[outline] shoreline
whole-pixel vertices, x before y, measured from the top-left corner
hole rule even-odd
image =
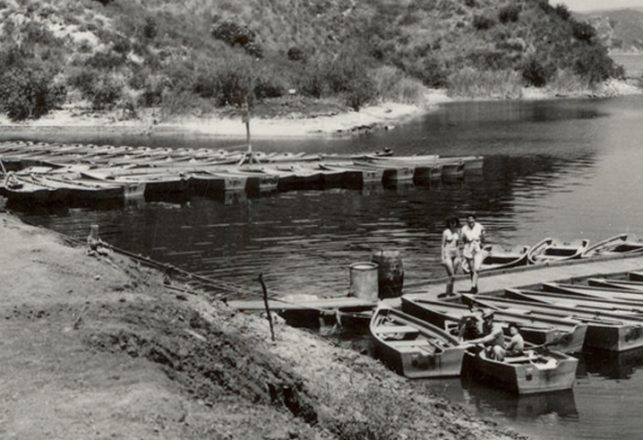
[[[288,326],[278,316],[275,324],[276,342],[270,341],[265,318],[233,312],[225,304],[209,299],[205,293],[170,290],[161,272],[144,267],[121,255],[91,256],[84,249],[51,230],[29,226],[11,214],[0,212],[0,228],[5,246],[0,258],[0,272],[7,290],[0,300],[5,311],[0,327],[3,337],[0,354],[5,361],[0,376],[0,411],[4,416],[3,432],[10,438],[48,439],[161,438],[243,438],[279,440],[297,439],[424,438],[427,434],[447,440],[463,438],[513,440],[526,438],[489,421],[474,417],[458,405],[429,394],[367,356],[337,346],[319,336]]]
[[[292,114],[288,117],[266,119],[254,118],[251,123],[252,139],[336,138],[349,137],[378,130],[394,130],[396,126],[405,124],[438,110],[441,105],[452,103],[513,101],[523,102],[550,100],[605,98],[643,94],[643,90],[625,81],[610,80],[594,90],[587,89],[567,91],[540,89],[524,86],[520,98],[510,99],[495,97],[450,97],[446,89],[429,89],[421,104],[411,104],[384,102],[365,107],[359,111],[305,116],[299,113]],[[246,140],[245,126],[239,118],[231,118],[218,115],[196,116],[176,116],[166,121],[156,122],[158,110],[147,109],[139,119],[119,120],[115,112],[105,113],[80,113],[70,110],[57,110],[39,119],[15,123],[4,116],[0,116],[0,127],[6,136],[19,136],[36,129],[41,134],[58,132],[72,128],[79,133],[105,132],[123,135],[146,136],[173,134],[204,136],[220,139]]]

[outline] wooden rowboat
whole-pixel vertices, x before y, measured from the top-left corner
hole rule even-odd
[[[457,376],[461,375],[462,363],[466,346],[460,345],[459,340],[439,328],[387,306],[379,306],[373,314],[369,327],[375,346],[375,354],[381,361],[400,374],[410,378],[431,378]]]
[[[638,292],[643,292],[643,283],[634,281],[624,280],[607,279],[599,278],[592,278],[587,280],[589,286],[601,288],[606,289],[622,290]]]
[[[576,240],[569,242],[565,242],[552,238],[546,238],[536,245],[532,247],[528,254],[529,262],[533,264],[542,264],[579,258],[583,252],[589,246],[589,240],[585,239]]]
[[[601,255],[627,255],[635,253],[643,252],[643,240],[639,239],[636,235],[624,233],[599,242],[589,247],[582,253],[581,258],[588,258]]]
[[[628,275],[628,277],[630,281],[634,281],[643,282],[643,272],[630,272]]]
[[[482,262],[480,271],[499,270],[528,264],[528,253],[531,247],[523,245],[511,248],[507,248],[497,245],[485,245],[482,249]],[[462,266],[464,272],[468,273],[471,270],[465,262]]]
[[[598,349],[619,352],[643,347],[643,317],[629,316],[607,312],[596,312],[554,305],[487,296],[464,295],[467,301],[480,306],[519,313],[528,316],[540,316],[558,319],[569,319],[584,323],[588,326],[585,341],[585,346]]]
[[[525,340],[537,345],[546,344],[553,349],[569,353],[581,352],[587,329],[587,325],[570,320],[523,316],[521,314],[502,311],[495,314],[495,321],[502,326],[506,334],[508,334],[508,325],[516,322]],[[463,305],[440,301],[434,301],[417,297],[413,298],[407,295],[402,297],[402,311],[409,314],[443,328],[454,323],[459,323],[462,319],[472,315],[471,309]]]
[[[502,362],[488,358],[484,350],[476,354],[467,350],[465,357],[465,367],[467,371],[475,372],[474,377],[478,380],[521,395],[559,391],[573,388],[578,360],[562,353],[552,352],[545,354],[539,354],[532,350],[527,350],[524,356],[516,357],[508,357]]]
[[[549,283],[544,283],[542,286],[543,291],[547,292],[568,294],[600,298],[611,300],[625,300],[637,302],[643,304],[643,293],[633,291],[629,291],[621,289],[608,289],[588,286],[577,284]]]
[[[412,181],[414,176],[414,166],[403,163],[380,163],[358,160],[354,160],[353,164],[363,168],[379,169],[383,171],[383,183],[392,183],[406,181]]]
[[[635,301],[621,300],[569,294],[553,293],[539,291],[510,289],[505,290],[505,296],[509,298],[548,304],[552,304],[582,310],[586,310],[598,313],[602,312],[606,312],[624,315],[643,316],[643,303]]]

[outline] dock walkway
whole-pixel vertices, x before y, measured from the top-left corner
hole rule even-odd
[[[593,276],[597,277],[622,274],[628,272],[641,270],[643,266],[643,255],[633,256],[615,256],[573,260],[547,265],[520,267],[497,272],[481,272],[479,280],[479,292],[487,294],[498,294],[508,288],[527,287],[555,281],[573,281],[577,279]],[[417,284],[405,287],[405,295],[436,297],[440,294],[444,293],[446,278],[422,284]],[[469,286],[468,276],[459,276],[456,281],[456,290],[467,290]]]

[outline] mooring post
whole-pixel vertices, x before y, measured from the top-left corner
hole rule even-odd
[[[271,339],[274,343],[275,337],[272,319],[268,298],[267,288],[263,279],[263,275],[264,274],[260,273],[258,278],[263,290],[263,298],[269,324],[271,336]]]

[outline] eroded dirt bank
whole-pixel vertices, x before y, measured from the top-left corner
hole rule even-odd
[[[266,320],[233,312],[221,303],[211,303],[204,297],[179,294],[164,287],[161,274],[119,256],[91,257],[55,233],[25,225],[12,216],[0,213],[0,438],[7,439],[339,439],[513,439],[519,437],[488,422],[478,420],[443,400],[415,392],[410,384],[368,357],[335,347],[319,337],[277,323],[277,343],[269,342]]]

